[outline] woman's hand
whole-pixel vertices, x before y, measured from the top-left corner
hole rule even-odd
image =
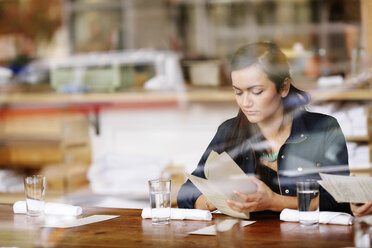
[[[234,190],[234,192],[239,198],[243,200],[243,202],[235,201],[228,198],[226,201],[229,207],[233,210],[244,213],[247,212],[252,212],[266,210],[277,210],[275,204],[275,200],[278,195],[271,190],[267,185],[260,180],[252,177],[251,179],[257,186],[257,192],[250,194],[244,194]]]
[[[352,212],[354,216],[359,217],[357,216],[362,216],[372,214],[372,202],[367,202],[369,203],[362,204],[358,204],[350,203],[350,207]],[[355,176],[355,174],[354,173],[350,173],[350,176]]]
[[[355,204],[351,203],[350,205],[353,215],[357,217],[360,216],[362,216],[372,214],[372,202],[367,202],[369,203],[361,204],[363,205]]]
[[[194,207],[198,209],[213,211],[217,209],[216,208],[212,202],[207,199],[204,195],[200,195],[196,201]]]

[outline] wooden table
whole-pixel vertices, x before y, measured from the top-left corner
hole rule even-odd
[[[0,208],[0,246],[35,247],[154,247],[158,248],[169,247],[217,247],[217,236],[189,235],[187,233],[213,224],[213,221],[179,221],[173,220],[170,225],[152,225],[151,220],[140,218],[141,210],[135,209],[83,208],[84,216],[95,214],[121,215],[117,218],[83,226],[65,229],[51,228],[30,228],[33,224],[35,219],[22,214],[13,214],[11,205],[2,204]],[[353,226],[327,225],[321,224],[317,227],[305,228],[296,223],[282,222],[277,217],[252,217],[258,221],[250,226],[244,227],[244,247],[345,247],[353,247]],[[214,218],[224,218],[224,215],[214,215]]]

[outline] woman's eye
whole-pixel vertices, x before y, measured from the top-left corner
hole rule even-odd
[[[253,91],[251,92],[255,95],[259,95],[264,91],[260,90],[255,90],[257,91]]]
[[[239,95],[238,96],[242,95],[242,92],[235,91],[235,95]]]

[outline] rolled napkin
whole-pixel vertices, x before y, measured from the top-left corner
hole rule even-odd
[[[321,211],[319,213],[319,223],[326,224],[335,224],[348,225],[352,225],[353,220],[353,216],[347,213],[341,212]],[[290,209],[285,209],[281,212],[280,216],[280,220],[285,221],[299,222],[299,212],[298,210]]]
[[[47,215],[60,215],[77,216],[82,214],[82,208],[79,206],[75,206],[67,204],[48,202],[50,203],[45,203],[44,212]],[[27,212],[26,207],[26,202],[24,201],[18,201],[13,204],[13,209],[14,213],[25,213]]]
[[[212,218],[210,211],[206,210],[192,209],[172,208],[171,209],[171,219],[180,220],[188,219],[189,220],[211,220]],[[141,213],[142,218],[151,218],[151,209],[149,208],[144,208],[142,211],[142,215]]]

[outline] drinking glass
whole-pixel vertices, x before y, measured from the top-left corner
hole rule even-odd
[[[42,215],[44,211],[45,201],[45,183],[46,181],[45,176],[39,175],[35,175],[31,176],[25,177],[24,182],[26,205],[27,215],[32,216],[38,216]]]
[[[314,179],[305,179],[307,180],[299,181],[296,183],[298,203],[299,217],[299,221],[302,226],[314,226],[318,225],[319,221],[319,186],[318,182]]]
[[[152,222],[154,224],[169,224],[171,215],[171,180],[161,179],[157,179],[155,180],[149,180],[148,185],[149,183],[150,202]]]

